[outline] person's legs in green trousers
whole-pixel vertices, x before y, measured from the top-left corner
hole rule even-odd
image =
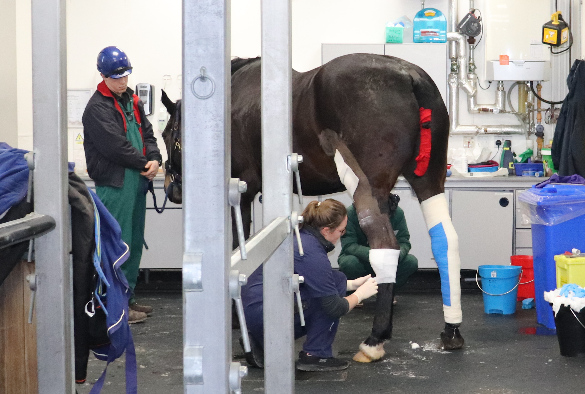
[[[396,286],[395,284],[396,290],[400,288],[407,282],[408,278],[418,270],[418,259],[414,255],[408,254],[403,259],[399,261],[396,276]]]
[[[356,256],[352,255],[341,255],[338,260],[339,270],[345,274],[348,280],[351,280],[368,275],[368,274],[375,275],[375,274],[369,263],[362,263]]]
[[[370,274],[374,276],[375,274],[370,264],[362,262],[355,256],[351,255],[344,255],[339,257],[338,262],[340,271],[344,273],[350,280],[355,279]],[[403,286],[407,281],[409,277],[417,271],[418,267],[418,261],[416,257],[408,253],[403,259],[399,261],[396,274],[396,287],[397,289]]]
[[[130,251],[130,255],[127,261],[123,264],[121,268],[128,282],[132,295],[130,303],[134,303],[134,289],[136,285],[144,240],[144,226],[146,197],[141,183],[146,179],[141,176],[137,170],[125,169],[124,187],[120,188],[106,186],[96,187],[96,193],[108,210],[116,219],[121,227],[122,235],[122,239],[128,246]]]

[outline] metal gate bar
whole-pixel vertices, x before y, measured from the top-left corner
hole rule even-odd
[[[35,241],[37,286],[36,307],[37,327],[38,387],[40,393],[74,394],[73,361],[73,314],[71,266],[69,258],[69,210],[67,204],[67,158],[66,129],[67,125],[66,102],[66,0],[32,0],[32,46],[33,124],[33,142],[35,157],[34,183],[35,213],[52,217],[56,225],[55,230]]]
[[[290,220],[292,205],[292,173],[290,169],[292,138],[290,133],[291,111],[290,0],[263,2],[262,124],[263,130],[264,230],[247,243],[248,261],[237,252],[230,257],[230,238],[231,224],[229,207],[230,161],[230,46],[229,0],[183,1],[183,96],[184,246],[183,274],[184,308],[184,385],[186,393],[217,393],[240,392],[240,380],[244,371],[238,363],[231,363],[231,305],[229,279],[234,269],[247,276],[270,255],[273,255],[264,266],[265,280],[265,317],[266,393],[292,393],[294,389],[293,348],[293,246]]]
[[[183,152],[183,181],[184,247],[183,274],[184,316],[184,393],[229,393],[229,373],[231,358],[231,304],[228,288],[231,248],[230,241],[231,223],[228,202],[228,187],[230,168],[230,151],[228,147],[230,136],[230,38],[229,0],[184,0],[183,5]]]
[[[290,166],[290,159],[292,152],[292,113],[291,109],[292,95],[291,81],[292,77],[291,54],[291,0],[262,0],[262,131],[263,225],[267,225],[275,218],[281,216],[291,216],[292,206],[292,172]],[[264,265],[264,311],[265,389],[267,393],[285,394],[294,392],[294,323],[292,290],[293,264],[293,237],[289,236]]]

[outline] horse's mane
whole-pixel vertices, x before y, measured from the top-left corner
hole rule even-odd
[[[232,75],[238,70],[246,65],[256,61],[260,61],[260,57],[252,58],[241,58],[237,57],[231,60],[231,73]]]

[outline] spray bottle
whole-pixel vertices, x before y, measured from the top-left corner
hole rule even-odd
[[[505,140],[503,145],[503,149],[500,162],[500,168],[507,168],[508,170],[508,174],[513,176],[514,172],[514,162],[513,153],[511,149],[511,140]]]

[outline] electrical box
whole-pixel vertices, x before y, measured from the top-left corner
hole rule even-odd
[[[136,85],[136,93],[140,100],[143,102],[145,114],[148,115],[152,114],[153,110],[153,103],[154,99],[153,94],[153,85],[146,83],[140,83]]]
[[[519,60],[515,61],[509,61],[508,64],[501,64],[500,61],[487,61],[486,68],[486,80],[491,81],[546,81],[550,80],[551,74],[551,69],[550,62],[546,61],[526,61]]]

